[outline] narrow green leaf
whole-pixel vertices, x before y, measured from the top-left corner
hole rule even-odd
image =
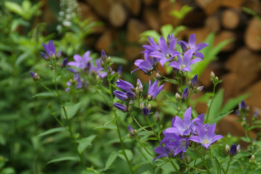
[[[125,65],[129,62],[123,58],[118,57],[110,56],[111,60],[111,62],[119,64],[121,64]]]
[[[75,116],[81,105],[81,102],[80,102],[76,104],[74,104],[70,103],[70,105],[66,105],[65,108],[68,118],[69,119],[73,118]],[[65,114],[63,108],[61,108],[62,118],[66,119]]]
[[[157,31],[153,30],[148,30],[140,34],[141,38],[140,41],[148,41],[148,37],[152,37],[156,43],[157,43],[161,36],[160,35]]]
[[[243,100],[250,96],[250,94],[246,94],[239,96],[240,97],[230,99],[224,106],[220,112],[222,113],[226,112],[235,108],[238,104],[239,103]]]
[[[251,142],[251,139],[248,137],[241,137],[242,140],[249,143]]]
[[[213,159],[213,163],[214,173],[217,174],[221,174],[221,168],[220,164],[217,159],[216,157],[211,158]]]
[[[178,82],[176,80],[172,79],[164,79],[164,81],[169,82],[173,84],[178,84]]]
[[[21,16],[24,16],[24,12],[22,8],[21,9],[21,5],[20,7],[19,4],[13,2],[7,1],[5,3],[5,7],[9,10]]]
[[[97,127],[93,130],[102,129],[110,129],[115,130],[118,128],[114,125],[108,125],[104,126]]]
[[[133,156],[132,151],[131,151],[127,149],[125,149],[125,150],[128,160],[131,160]],[[125,153],[121,150],[118,152],[121,154],[117,155],[124,160],[125,162],[126,160],[124,154]]]
[[[77,157],[63,157],[55,159],[54,159],[46,163],[48,164],[58,162],[65,161],[69,161],[67,160],[72,161],[79,161],[79,158]]]
[[[120,152],[113,151],[115,152],[112,152],[107,160],[105,167],[105,170],[107,170],[112,164],[116,159],[118,157],[119,153]]]
[[[222,105],[223,99],[223,94],[224,90],[222,89],[218,91],[212,100],[213,100],[210,108],[209,109],[209,113],[208,120],[205,121],[211,120],[217,117],[219,112]]]
[[[234,111],[232,110],[227,112],[226,112],[218,115],[217,117],[212,119],[212,120],[209,121],[209,124],[213,124],[216,123],[226,116],[232,112]]]
[[[81,153],[89,146],[93,145],[92,144],[93,139],[97,136],[96,135],[92,135],[86,138],[83,138],[76,141],[78,143],[79,143],[78,147],[78,151]]]
[[[59,128],[54,128],[46,131],[36,136],[39,137],[40,137],[54,133],[59,132],[65,131],[66,129],[62,127],[57,127]]]
[[[41,92],[43,93],[39,93],[33,96],[33,98],[36,97],[56,97],[58,96],[53,93],[49,92]]]

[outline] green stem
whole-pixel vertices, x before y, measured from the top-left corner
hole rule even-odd
[[[200,152],[197,151],[197,152],[201,158],[202,161],[208,172],[208,173],[212,174],[211,173],[208,167],[205,162],[206,162],[205,158],[204,160]]]
[[[132,173],[133,174],[134,174],[133,169],[132,171],[132,167],[128,158],[126,154],[125,148],[123,143],[121,135],[119,126],[117,118],[116,111],[114,112],[115,116],[115,121],[117,128],[118,136],[120,140],[121,147],[126,160],[130,169]],[[111,82],[112,81],[108,80],[109,84],[109,88],[110,92],[111,101],[113,104],[113,98],[112,91]]]
[[[206,122],[208,122],[208,120],[210,109],[212,105],[214,96],[213,96],[211,100],[210,106],[209,106],[206,119]],[[215,89],[216,85],[214,83],[213,94],[215,94]]]
[[[161,139],[156,132],[153,127],[153,126],[150,121],[148,117],[146,117],[147,120],[149,125],[154,133],[154,134],[158,140],[160,143],[161,141]]]
[[[229,169],[230,164],[232,160],[232,157],[230,157],[230,159],[225,173],[227,174]]]
[[[175,169],[177,173],[181,174],[177,167],[173,162],[170,157],[169,160],[170,161],[172,165]]]
[[[133,119],[140,128],[145,131],[151,134],[153,134],[153,133],[147,130],[139,124],[139,123],[133,115],[132,117]]]
[[[145,150],[148,154],[154,158],[155,156],[148,151],[142,142],[138,139],[137,140]]]

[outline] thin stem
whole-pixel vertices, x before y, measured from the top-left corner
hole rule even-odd
[[[55,95],[56,96],[58,95],[53,92],[46,86],[40,81],[38,82],[47,90],[51,93]]]
[[[172,165],[175,169],[177,173],[181,174],[177,167],[173,162],[170,157],[169,160],[170,161]]]
[[[225,173],[227,174],[229,169],[230,164],[232,160],[232,157],[230,157],[230,159]]]
[[[208,173],[212,174],[211,173],[208,167],[205,162],[205,159],[203,159],[202,155],[198,150],[197,152],[201,158],[202,161],[208,172]]]
[[[206,121],[207,123],[208,120],[210,109],[212,105],[214,96],[213,96],[211,100],[210,106],[209,106],[207,114]],[[215,89],[216,85],[214,85],[213,92],[214,95],[215,93]]]
[[[146,148],[142,142],[138,139],[137,140],[145,150],[148,154],[154,158],[155,156],[150,153]]]
[[[132,171],[132,167],[128,158],[126,154],[125,148],[123,143],[119,127],[119,123],[118,123],[116,111],[114,113],[115,117],[115,121],[117,128],[118,136],[120,140],[121,147],[126,160],[130,169],[132,173],[133,174],[134,174],[133,169]],[[112,91],[111,82],[112,81],[108,80],[109,84],[109,88],[110,92],[111,101],[113,104],[113,96]]]
[[[147,130],[139,124],[139,123],[133,115],[132,117],[133,119],[140,128],[145,131],[151,134],[153,134],[153,133]]]
[[[146,117],[147,120],[149,125],[154,133],[154,134],[158,140],[160,143],[161,141],[161,139],[156,132],[153,127],[153,126],[150,121],[148,117]]]

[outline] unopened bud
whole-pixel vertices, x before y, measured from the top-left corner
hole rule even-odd
[[[148,100],[151,100],[152,98],[149,94],[147,97]]]
[[[210,78],[211,76],[211,80],[213,80],[215,78],[215,74],[211,71]]]
[[[148,104],[147,107],[150,111],[151,108],[151,104]]]
[[[225,149],[228,153],[230,149],[230,148],[228,144],[225,146]]]
[[[156,122],[160,121],[159,115],[157,111],[156,112],[154,118],[155,123]]]
[[[143,109],[144,107],[144,103],[142,101],[140,104],[140,109]]]
[[[178,92],[177,94],[176,92],[175,97],[177,100],[181,99],[181,96]]]
[[[132,106],[130,105],[129,104],[128,109],[129,112],[132,111]]]
[[[218,81],[220,79],[217,77],[215,77],[215,81]]]
[[[111,58],[109,57],[106,59],[106,63],[110,63],[111,62]]]
[[[199,91],[203,90],[204,86],[200,86],[198,87],[197,88],[197,92],[201,92]]]
[[[179,107],[177,109],[179,112],[181,108]]]
[[[66,58],[62,61],[61,68],[65,68],[68,62],[68,59]]]
[[[255,155],[252,155],[249,161],[249,162],[254,163],[256,163]]]
[[[156,76],[156,78],[159,79],[161,78],[161,76],[157,71]]]

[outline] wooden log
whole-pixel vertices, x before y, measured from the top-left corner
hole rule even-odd
[[[171,12],[174,10],[180,10],[182,7],[181,3],[180,3],[177,1],[176,1],[173,3],[168,0],[161,0],[159,3],[159,10],[160,20],[162,25],[170,24],[174,26],[177,26],[180,22],[181,21],[177,18],[170,15],[170,11]]]
[[[261,38],[260,40],[261,34],[261,21],[255,18],[253,18],[249,23],[249,24],[246,30],[244,38],[245,42],[248,47],[249,48],[253,50],[261,50]]]
[[[78,6],[81,10],[80,13],[81,11],[81,15],[83,20],[91,18],[90,19],[91,22],[95,22],[100,21],[100,19],[93,11],[90,6],[85,3],[78,2]],[[95,26],[93,29],[93,33],[97,34],[98,33],[102,33],[104,30],[104,26]]]
[[[110,47],[112,42],[113,42],[112,36],[112,32],[110,30],[106,30],[100,37],[97,41],[95,45],[95,48],[100,51],[103,49],[107,54],[111,53],[112,51],[111,47]]]
[[[112,4],[111,0],[85,0],[88,4],[89,5],[91,6],[98,16],[99,16],[106,19],[108,18],[108,14]]]
[[[196,36],[196,38],[197,44],[203,42],[210,33],[212,31],[206,27],[202,27],[202,28],[191,29],[187,29],[181,32],[180,32],[179,36],[182,38],[184,37],[186,38],[185,41],[189,41],[188,40],[191,34],[195,34]]]
[[[244,2],[244,1],[248,1],[246,0],[221,0],[221,6],[235,8],[240,8],[241,6]]]
[[[222,25],[225,27],[223,28],[230,29],[235,29],[238,25],[239,27],[240,19],[239,14],[236,10],[228,9],[226,10],[222,13],[222,15],[221,19]]]
[[[246,103],[251,106],[257,106],[255,107],[261,108],[261,97],[260,93],[261,85],[261,81],[259,80],[258,82],[253,85],[248,89],[244,92],[249,93],[251,93],[251,96],[250,96],[246,99],[245,100]]]
[[[261,1],[259,0],[246,0],[242,5],[242,6],[250,9],[256,13],[260,16],[261,14]]]
[[[160,21],[157,11],[151,8],[145,8],[143,11],[143,15],[144,19],[147,24],[149,28],[157,31],[160,31]]]
[[[114,5],[113,3],[109,12],[109,19],[112,25],[116,27],[120,27],[123,26],[127,19],[127,12],[121,3],[114,3]]]
[[[197,4],[204,10],[207,15],[210,15],[216,13],[219,8],[221,4],[221,0],[196,0]]]
[[[132,1],[128,0],[122,0],[123,2],[131,12],[133,14],[131,15],[138,16],[140,14],[141,8],[141,0],[130,0]]]
[[[221,26],[219,17],[216,15],[211,15],[210,17],[209,15],[205,21],[205,26],[211,30],[211,31],[218,32],[220,30]]]
[[[214,46],[223,41],[229,39],[234,39],[234,41],[226,45],[221,51],[231,51],[233,49],[235,44],[234,45],[236,38],[236,34],[234,32],[230,31],[229,31],[224,30],[222,31],[215,36],[214,45]]]
[[[141,55],[140,52],[144,50],[143,49],[139,43],[140,35],[143,32],[147,30],[147,26],[142,22],[138,20],[134,19],[130,19],[128,22],[127,27],[127,34],[126,39],[128,43],[128,46],[126,46],[124,51],[125,53],[126,58],[130,60],[133,60],[137,58]]]
[[[157,3],[157,0],[143,0],[143,4],[145,4],[147,6],[151,6]]]

